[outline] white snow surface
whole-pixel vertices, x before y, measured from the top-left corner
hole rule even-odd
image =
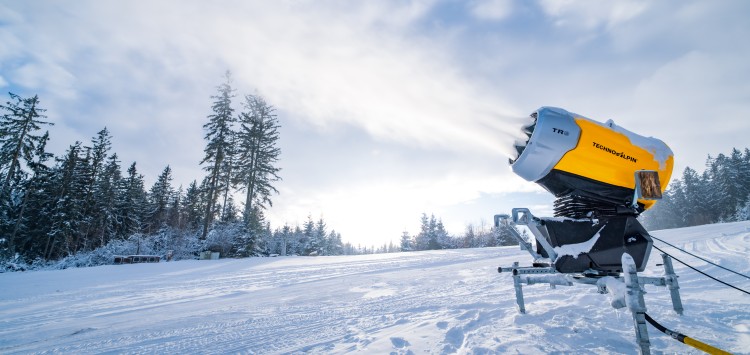
[[[468,354],[530,354],[563,353],[590,354],[637,353],[631,315],[626,308],[616,310],[610,306],[611,297],[597,293],[594,286],[577,284],[571,287],[538,285],[524,286],[527,314],[517,313],[511,274],[497,274],[497,266],[511,266],[515,260],[530,266],[529,255],[517,247],[492,248],[331,257],[286,257],[167,262],[155,264],[118,265],[63,270],[0,274],[0,354],[54,353],[264,353]],[[667,288],[647,285],[645,299],[649,315],[669,328],[733,353],[750,353],[750,296],[718,284],[675,262],[685,311],[683,317],[674,313]],[[652,232],[658,237],[746,275],[750,274],[750,222],[740,222]],[[750,281],[678,252],[657,241],[655,245],[709,273],[748,291]],[[649,327],[653,353],[702,353]],[[644,276],[662,275],[659,252],[654,249]]]

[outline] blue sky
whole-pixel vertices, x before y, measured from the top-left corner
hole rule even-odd
[[[379,244],[398,239],[402,231],[417,232],[421,212],[440,216],[451,232],[461,233],[467,223],[490,222],[493,214],[515,207],[530,207],[542,216],[550,211],[551,196],[508,171],[506,154],[524,116],[541,106],[558,106],[601,121],[611,119],[629,130],[665,141],[675,153],[677,177],[687,165],[702,171],[706,156],[750,146],[750,21],[750,3],[743,1],[416,1],[16,1],[0,0],[0,90],[25,95],[38,94],[53,123],[51,149],[58,155],[77,139],[86,142],[106,125],[114,137],[113,146],[125,167],[135,160],[150,185],[166,165],[172,166],[176,186],[204,177],[198,163],[203,156],[203,126],[210,111],[211,97],[227,69],[232,71],[238,94],[260,93],[276,108],[281,122],[282,176],[281,191],[268,215],[274,225],[323,216],[350,243]]]

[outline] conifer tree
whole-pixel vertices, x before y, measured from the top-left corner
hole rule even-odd
[[[127,170],[127,177],[121,180],[118,190],[118,203],[117,207],[120,220],[117,236],[120,238],[125,238],[142,231],[142,229],[147,210],[147,198],[144,183],[144,179],[142,175],[138,173],[135,162],[133,162]]]
[[[312,250],[311,252],[317,255],[330,255],[325,252],[331,249],[331,246],[328,244],[329,240],[327,240],[327,227],[322,217],[315,223],[314,229],[312,233],[313,235],[312,239],[316,242],[317,246],[313,246]]]
[[[202,214],[205,209],[202,196],[203,195],[195,179],[188,187],[185,194],[185,197],[182,201],[182,205],[181,209],[183,222],[188,231],[196,231],[201,225],[201,218]]]
[[[442,221],[442,219],[438,219],[435,224],[434,235],[435,233],[435,243],[430,246],[430,249],[437,250],[435,249],[453,248],[457,247],[453,242],[451,237],[446,230]]]
[[[327,238],[327,249],[324,255],[343,255],[343,243],[341,238],[341,234],[336,232],[335,230],[331,230],[331,231]]]
[[[404,231],[401,236],[400,243],[400,251],[409,251],[413,250],[412,242],[411,237],[407,231]]]
[[[51,209],[51,227],[48,233],[48,242],[45,248],[45,258],[52,259],[61,256],[73,255],[79,248],[81,226],[83,222],[83,212],[88,174],[88,156],[81,156],[81,142],[75,142],[68,150],[64,157],[58,159],[58,164],[55,169],[52,193],[54,197]]]
[[[279,254],[282,256],[286,256],[290,249],[293,250],[294,249],[293,245],[296,244],[292,239],[293,237],[293,231],[291,227],[287,224],[285,224],[278,233],[276,237],[279,241]]]
[[[225,158],[231,150],[232,126],[235,120],[231,103],[235,91],[231,88],[231,74],[226,72],[226,82],[218,86],[218,94],[213,97],[212,114],[208,116],[209,122],[202,126],[206,132],[205,138],[207,144],[204,150],[205,155],[200,164],[205,165],[204,170],[208,172],[206,189],[207,201],[205,209],[201,239],[205,239],[215,215],[215,204],[219,193],[223,191],[221,175]]]
[[[41,129],[40,125],[53,125],[41,120],[47,117],[41,114],[47,110],[39,108],[39,100],[37,95],[26,99],[9,92],[12,101],[8,101],[5,105],[0,105],[0,145],[0,175],[2,185],[0,188],[3,198],[8,198],[13,184],[18,184],[23,176],[23,164],[31,164],[34,160],[34,155],[37,146],[46,142],[44,136],[36,133]]]
[[[170,166],[167,166],[160,175],[148,194],[149,208],[147,218],[147,233],[152,234],[167,225],[169,204],[172,201],[174,191],[171,185],[172,178]]]
[[[121,183],[122,177],[118,158],[116,154],[112,154],[107,160],[101,173],[95,182],[94,193],[94,212],[93,231],[94,237],[98,237],[98,243],[94,247],[106,245],[111,239],[115,237],[122,219],[118,210],[118,198],[120,197],[118,189]]]
[[[8,242],[11,255],[16,253],[16,239],[21,238],[18,250],[25,252],[30,251],[33,247],[35,233],[31,233],[35,226],[33,222],[37,222],[44,216],[40,212],[45,205],[48,197],[45,191],[46,183],[50,173],[50,169],[45,163],[53,156],[46,151],[46,144],[49,139],[49,133],[46,131],[37,147],[34,155],[37,159],[29,165],[32,172],[31,177],[25,182],[23,198],[12,226],[12,230],[8,238]]]
[[[243,220],[247,223],[254,218],[251,214],[272,205],[271,195],[279,192],[272,184],[280,180],[279,173],[280,169],[276,166],[280,153],[277,143],[279,138],[278,127],[278,120],[274,112],[274,108],[265,102],[263,98],[257,95],[247,95],[245,99],[245,111],[239,115],[240,130],[238,136],[237,168],[235,182],[246,192],[245,205]]]
[[[167,225],[172,228],[178,230],[183,231],[186,229],[184,220],[184,216],[182,212],[184,192],[181,184],[173,195],[172,200],[168,203],[167,220]]]
[[[303,255],[316,255],[321,245],[322,241],[318,239],[315,230],[315,223],[312,219],[310,214],[308,218],[303,227],[303,233],[304,237],[302,243],[304,246]]]
[[[13,235],[5,240],[5,247],[0,241],[0,252],[4,250],[9,253],[15,253],[14,241],[20,227],[17,222],[24,216],[20,211],[27,195],[24,189],[28,185],[27,174],[24,168],[31,165],[35,160],[35,154],[39,152],[37,147],[46,143],[48,135],[38,135],[42,125],[53,125],[42,120],[47,117],[42,114],[45,110],[38,107],[39,103],[38,96],[24,99],[17,95],[9,93],[11,101],[7,101],[4,105],[0,104],[0,235],[4,236]]]
[[[220,220],[224,222],[235,219],[236,209],[232,196],[230,196],[230,191],[234,186],[233,182],[235,173],[236,165],[235,161],[236,157],[236,134],[234,131],[230,131],[230,142],[225,153],[225,157],[221,165],[219,175],[219,186],[222,190],[219,193],[222,199],[221,207]]]

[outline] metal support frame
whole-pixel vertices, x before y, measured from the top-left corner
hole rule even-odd
[[[663,264],[665,272],[665,276],[664,278],[666,285],[670,291],[671,298],[674,310],[680,315],[682,315],[684,310],[681,300],[679,292],[679,287],[677,279],[679,277],[675,274],[672,262],[671,257],[665,253],[661,254],[663,260]]]
[[[646,308],[644,296],[645,292],[643,286],[647,284],[657,286],[667,287],[670,291],[673,308],[677,314],[681,315],[684,311],[679,292],[678,277],[675,273],[669,255],[662,254],[664,273],[664,277],[654,277],[638,276],[635,264],[629,254],[623,254],[623,276],[592,277],[587,275],[558,273],[554,267],[521,267],[518,262],[514,262],[512,267],[498,267],[498,273],[512,273],[517,306],[520,313],[525,314],[526,312],[523,294],[523,285],[547,284],[554,289],[556,285],[571,286],[577,283],[596,286],[601,294],[612,293],[615,299],[611,303],[614,308],[628,307],[632,314],[636,338],[641,354],[650,354],[650,343],[645,318]],[[616,296],[617,291],[612,289],[603,281],[608,279],[613,280],[617,283],[624,284],[625,294]]]
[[[512,217],[506,214],[500,214],[494,216],[495,227],[499,227],[501,223],[510,227],[509,229],[514,238],[518,241],[522,250],[526,250],[536,261],[544,258],[532,248],[532,244],[524,239],[514,227],[518,225],[525,226],[531,231],[535,239],[544,250],[550,259],[550,264],[553,264],[557,258],[557,253],[549,242],[546,230],[538,228],[541,226],[540,220],[532,214],[528,208],[512,208]]]
[[[629,254],[625,253],[622,256],[622,262],[625,286],[627,291],[625,297],[626,304],[632,315],[637,343],[640,349],[641,355],[650,355],[650,343],[648,335],[647,323],[645,317],[647,311],[644,298],[644,291],[641,287],[637,273],[637,268],[633,259]]]

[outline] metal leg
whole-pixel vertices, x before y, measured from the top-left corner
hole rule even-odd
[[[622,257],[622,261],[623,271],[627,293],[626,296],[626,303],[632,314],[636,336],[636,340],[639,346],[642,355],[650,355],[650,344],[645,316],[646,310],[643,292],[640,286],[637,274],[637,268],[630,254],[624,253]]]
[[[665,272],[665,278],[666,284],[670,291],[673,307],[677,314],[682,315],[684,310],[681,300],[679,292],[679,287],[677,279],[677,275],[675,274],[670,256],[666,254],[661,254],[663,260],[663,264]]]
[[[513,274],[513,278],[516,297],[517,306],[520,313],[525,314],[525,309],[523,297],[522,287],[520,277],[516,271],[514,270]],[[518,267],[520,263],[514,262],[512,267]]]

